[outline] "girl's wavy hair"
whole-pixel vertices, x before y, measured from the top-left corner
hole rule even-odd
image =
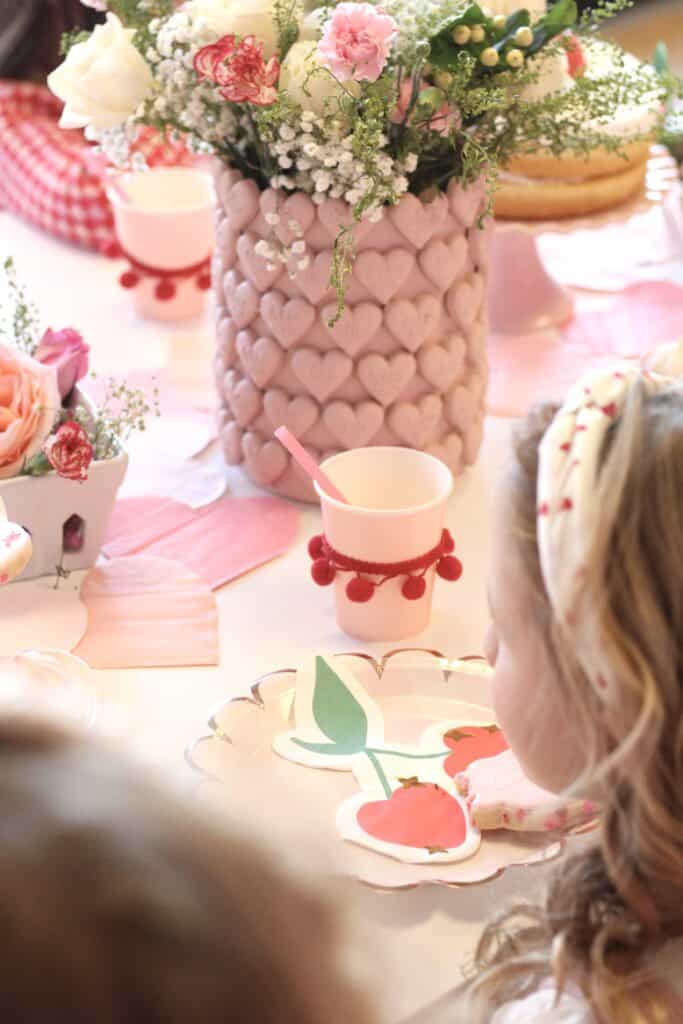
[[[601,1024],[683,1021],[683,1005],[650,966],[652,955],[670,939],[683,935],[683,390],[676,386],[656,392],[641,378],[632,387],[622,414],[612,425],[603,450],[594,495],[602,513],[592,541],[583,609],[571,627],[561,628],[554,619],[541,574],[536,532],[538,446],[557,408],[546,406],[535,409],[517,435],[508,491],[512,528],[525,581],[519,590],[546,641],[569,734],[582,746],[585,769],[575,788],[599,785],[603,809],[598,831],[558,863],[541,901],[509,908],[487,927],[480,941],[465,996],[467,1024],[489,1021],[492,1008],[530,993],[550,977],[560,990],[567,979],[581,988]],[[608,650],[619,689],[618,707],[604,708],[580,666],[590,664],[595,645]]]

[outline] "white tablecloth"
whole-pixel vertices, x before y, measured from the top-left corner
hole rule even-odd
[[[126,737],[132,748],[166,772],[182,769],[185,745],[202,732],[211,707],[225,698],[246,692],[252,679],[273,669],[293,666],[312,649],[335,652],[360,650],[361,645],[340,633],[334,623],[331,594],[314,587],[308,575],[307,539],[320,529],[317,509],[303,508],[299,541],[288,554],[217,591],[220,624],[221,665],[216,668],[139,671],[108,671],[96,673],[104,721]],[[20,276],[39,307],[45,326],[79,328],[92,348],[91,366],[101,374],[167,367],[170,376],[186,393],[206,398],[211,393],[212,318],[210,309],[201,323],[171,325],[144,323],[135,318],[129,295],[116,284],[121,265],[56,242],[5,213],[0,213],[0,259],[13,255]],[[405,1018],[459,982],[461,962],[472,952],[483,921],[511,895],[530,891],[542,881],[544,868],[512,869],[494,883],[454,891],[438,887],[392,893],[363,890],[359,893],[371,929],[377,929],[379,942],[400,967],[389,985],[376,979],[389,1020]],[[458,585],[437,584],[431,628],[409,645],[437,649],[451,657],[481,653],[487,618],[484,583],[489,551],[489,513],[496,482],[508,456],[510,421],[489,419],[479,465],[457,480],[447,519],[466,569]],[[227,470],[229,492],[239,495],[255,491],[238,469]],[[384,646],[367,644],[364,650],[381,654]]]

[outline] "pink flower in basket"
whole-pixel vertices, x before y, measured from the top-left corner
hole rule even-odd
[[[194,60],[195,70],[199,78],[209,79],[218,85],[221,96],[234,103],[249,102],[262,106],[272,105],[277,96],[276,86],[280,70],[279,61],[274,56],[266,63],[263,57],[263,44],[250,34],[237,43],[235,35],[227,35],[217,42],[198,51]]]
[[[93,449],[86,432],[82,425],[74,421],[67,421],[61,425],[55,433],[43,444],[43,450],[51,465],[60,476],[70,480],[85,481],[88,476],[88,469],[93,458]]]
[[[16,349],[0,345],[0,479],[10,478],[19,474],[24,463],[32,458],[38,451],[52,428],[58,411],[61,405],[54,368],[43,365]]]
[[[70,327],[58,331],[46,330],[35,353],[35,358],[41,363],[55,368],[57,375],[57,383],[62,399],[66,397],[77,383],[87,374],[89,367],[89,347],[78,332]]]
[[[321,61],[340,82],[350,79],[376,81],[385,67],[390,50],[397,33],[397,25],[394,19],[372,4],[343,2],[337,5],[326,23],[318,48]]]

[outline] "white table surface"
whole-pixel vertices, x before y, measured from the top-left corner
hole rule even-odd
[[[97,672],[97,688],[105,713],[129,746],[166,772],[182,769],[185,745],[202,732],[210,709],[224,698],[245,693],[255,677],[277,668],[291,667],[313,649],[331,652],[362,650],[379,654],[390,645],[360,644],[340,633],[334,623],[331,594],[310,583],[306,540],[321,528],[318,509],[302,506],[300,538],[295,546],[283,557],[217,590],[222,664],[216,668]],[[79,328],[92,348],[91,366],[101,374],[165,367],[182,390],[199,398],[211,395],[212,318],[210,309],[202,322],[169,326],[136,320],[129,297],[116,283],[120,265],[63,244],[0,211],[0,259],[13,255],[20,275],[40,310],[45,326]],[[439,887],[393,893],[358,889],[364,915],[387,955],[399,965],[388,985],[377,984],[388,1020],[399,1021],[460,982],[459,965],[472,952],[483,921],[510,896],[530,892],[541,883],[544,869],[512,869],[496,882],[469,889],[451,890]],[[489,419],[479,464],[457,480],[447,518],[466,572],[456,586],[437,582],[431,628],[409,645],[439,650],[450,657],[481,653],[487,618],[484,584],[489,549],[489,517],[493,488],[508,455],[510,421]],[[255,492],[239,469],[228,469],[228,492],[239,495]]]

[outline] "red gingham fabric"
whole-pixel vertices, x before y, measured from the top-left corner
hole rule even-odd
[[[62,104],[47,88],[33,83],[0,81],[0,205],[61,239],[102,252],[110,251],[115,243],[113,218],[104,187],[104,161],[96,156],[80,131],[60,129],[58,125]],[[175,165],[189,163],[193,159],[182,143],[168,144],[152,129],[141,129],[135,148],[144,153],[150,165]]]

